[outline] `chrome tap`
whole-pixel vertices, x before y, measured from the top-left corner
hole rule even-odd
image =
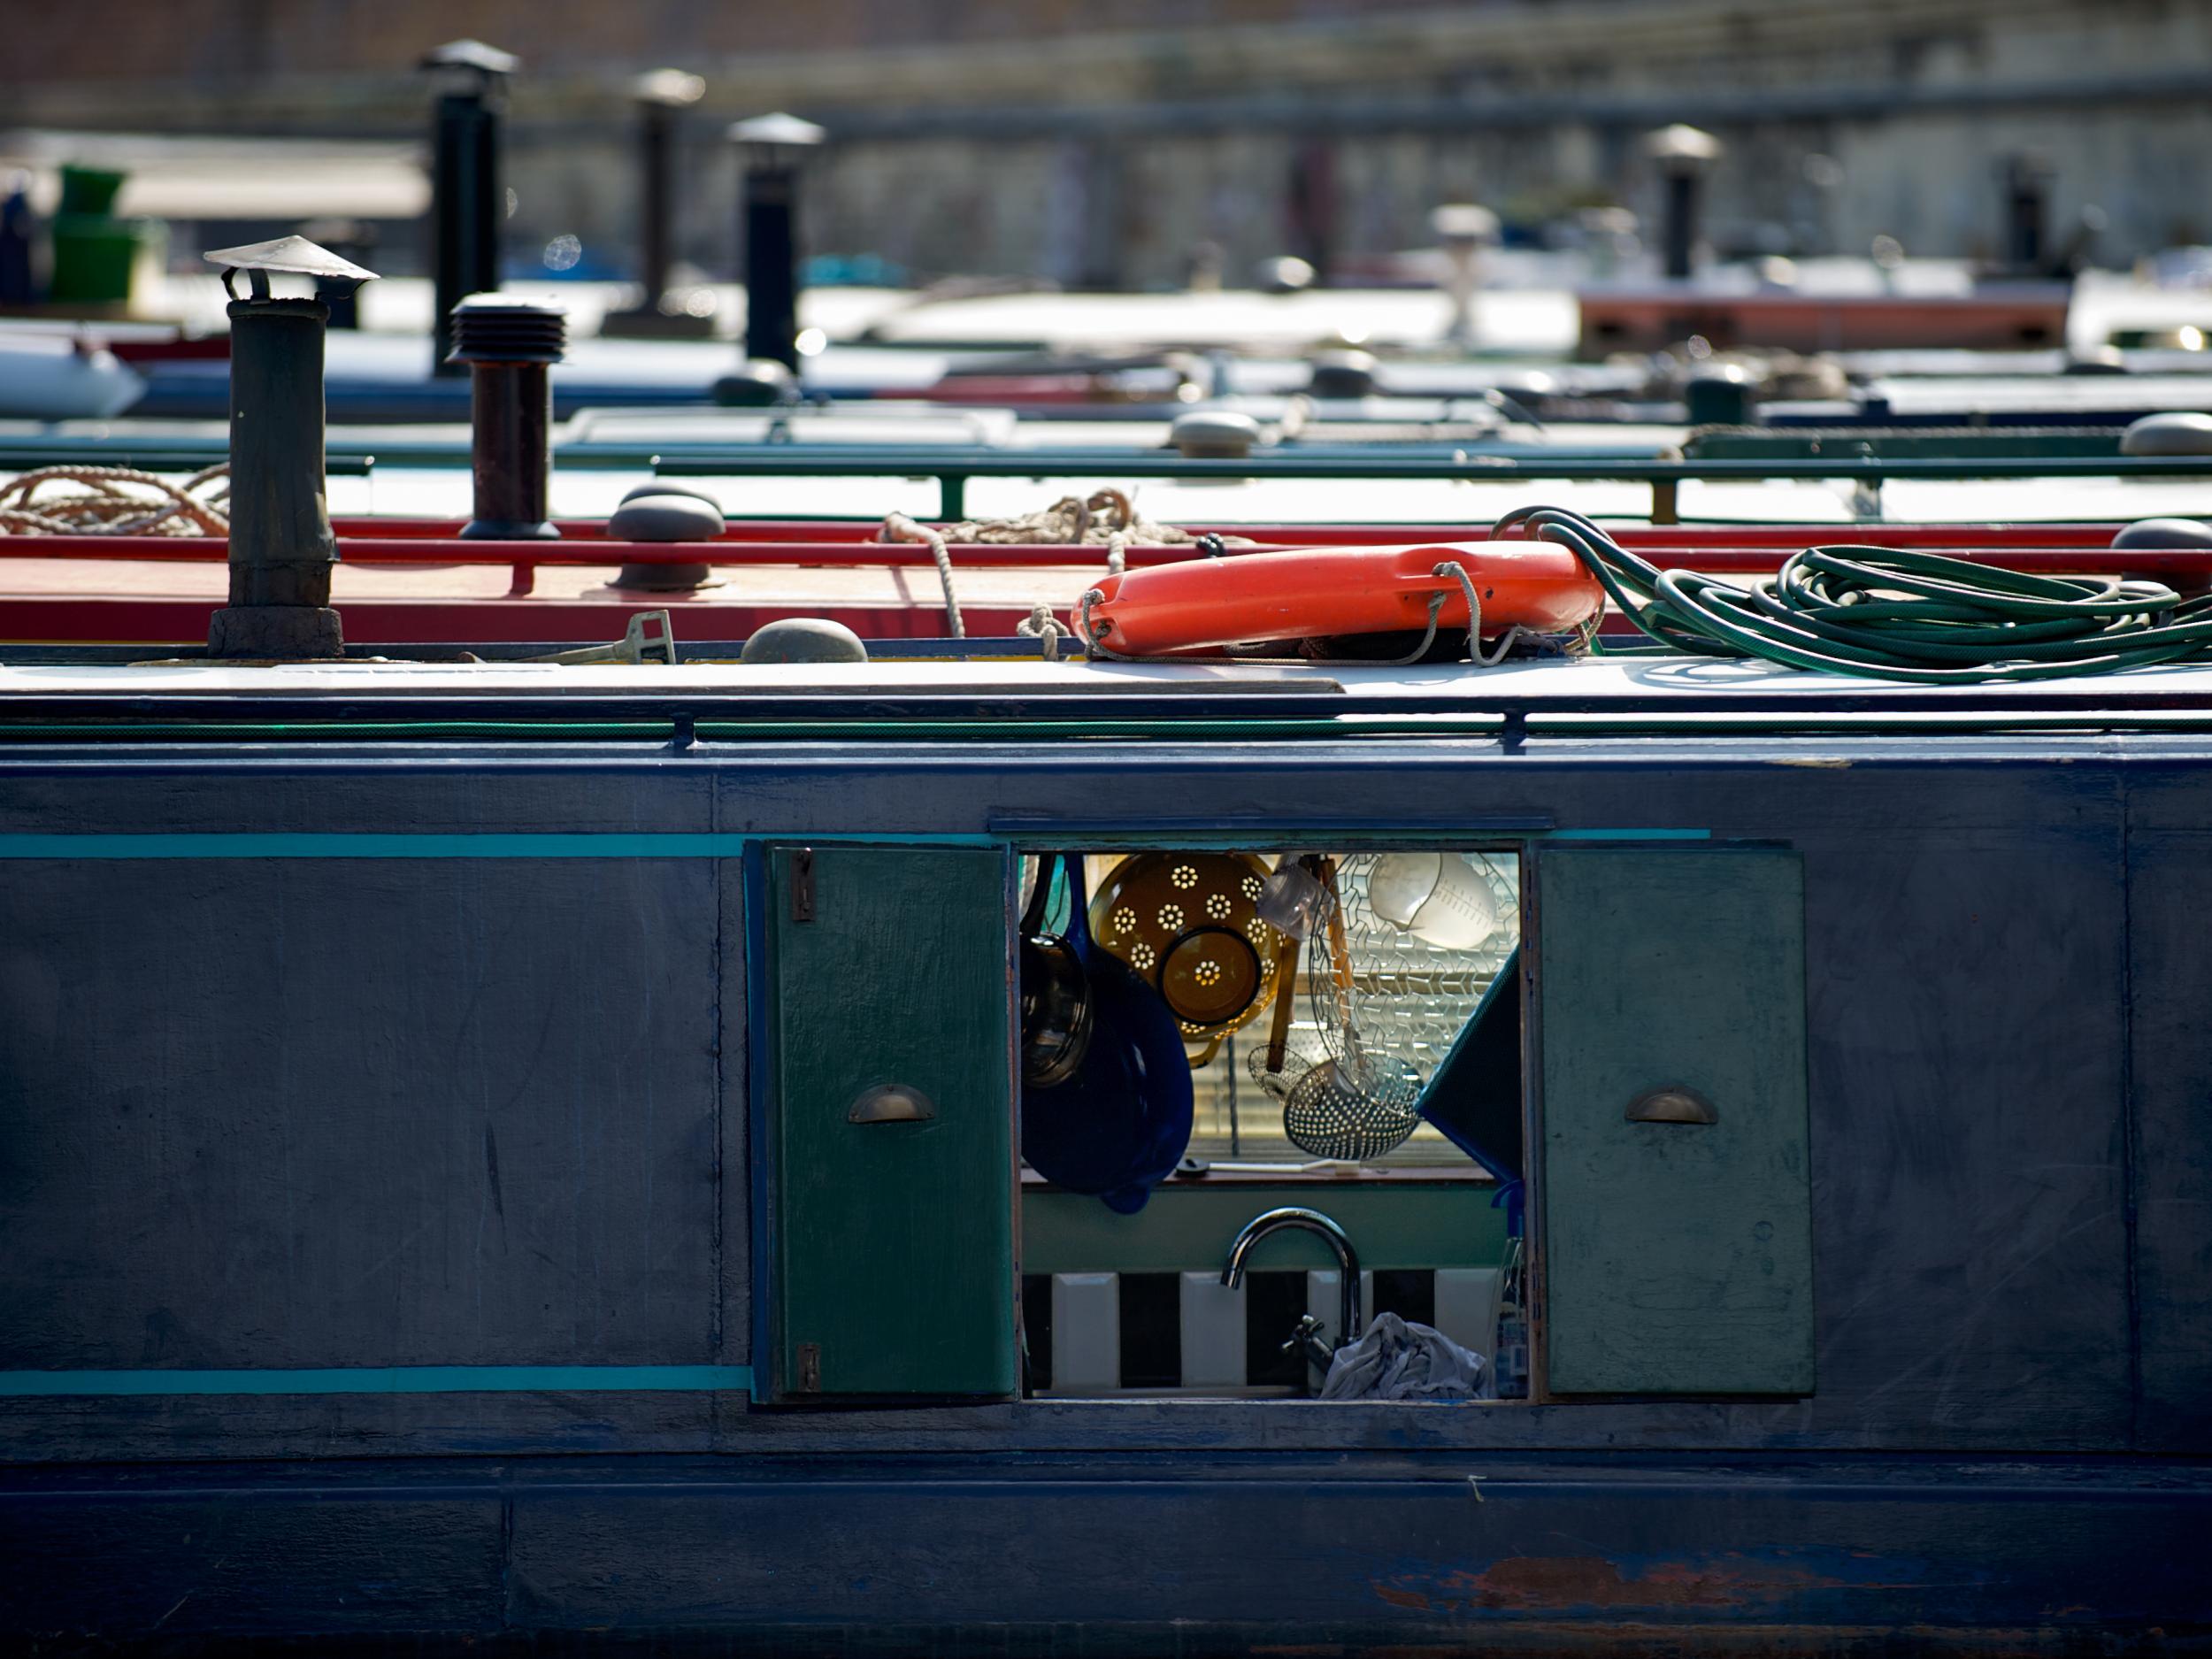
[[[1333,1344],[1319,1340],[1310,1316],[1302,1320],[1287,1348],[1303,1348],[1310,1361],[1325,1373],[1333,1351],[1356,1341],[1361,1329],[1360,1270],[1356,1251],[1342,1227],[1325,1214],[1303,1207],[1284,1207],[1263,1212],[1248,1223],[1233,1240],[1220,1281],[1232,1289],[1241,1286],[1251,1251],[1264,1237],[1293,1227],[1314,1233],[1326,1242],[1338,1259],[1340,1291],[1339,1323]]]

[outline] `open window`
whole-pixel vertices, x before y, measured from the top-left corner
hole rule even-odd
[[[1801,872],[1795,854],[1770,849],[1538,842],[1233,850],[1143,845],[1048,849],[838,845],[766,848],[754,879],[755,1036],[764,1393],[779,1401],[1079,1399],[1167,1394],[1261,1402],[1321,1394],[1338,1348],[1390,1312],[1468,1356],[1473,1400],[1803,1394],[1813,1383]]]
[[[1515,1343],[1524,1119],[1519,986],[1520,853],[1512,845],[1374,849],[1075,850],[1024,859],[1019,946],[1025,995],[1021,1220],[1027,1391],[1056,1398],[1168,1394],[1256,1399],[1317,1395],[1343,1334],[1388,1313],[1449,1343],[1462,1392],[1486,1398],[1525,1394],[1525,1343]],[[1087,1032],[1053,1005],[1064,975],[1090,995]],[[1053,1064],[1079,1036],[1087,1045],[1083,1067],[1065,1077]]]

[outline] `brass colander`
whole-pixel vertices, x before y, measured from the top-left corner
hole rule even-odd
[[[1094,940],[1157,990],[1174,1014],[1195,1067],[1210,1059],[1226,1036],[1256,1017],[1275,995],[1279,935],[1257,914],[1256,904],[1269,872],[1266,864],[1254,855],[1212,852],[1148,852],[1131,856],[1116,867],[1100,886],[1088,912]]]

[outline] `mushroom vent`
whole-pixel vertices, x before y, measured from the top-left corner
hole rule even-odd
[[[556,363],[564,359],[565,342],[565,311],[559,306],[504,298],[485,299],[471,297],[452,310],[454,345],[447,360],[463,363]]]

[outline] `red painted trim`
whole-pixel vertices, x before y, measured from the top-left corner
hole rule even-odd
[[[2187,575],[2212,571],[2212,553],[2198,549],[2112,549],[2113,526],[1822,526],[1726,530],[1714,535],[1674,526],[1617,538],[1662,567],[1692,566],[1711,572],[1771,572],[1786,554],[1816,545],[1863,545],[1937,550],[1973,562],[2080,573],[2166,572]],[[933,559],[926,546],[828,535],[821,525],[793,526],[810,538],[730,537],[706,542],[615,543],[585,534],[557,541],[461,541],[434,527],[377,524],[374,536],[340,532],[341,557],[358,564],[599,567],[624,564],[686,564],[870,568],[929,566]],[[219,563],[227,557],[226,542],[214,537],[90,536],[0,538],[0,558]],[[1380,526],[1306,528],[1270,526],[1254,540],[1272,549],[1487,540],[1463,526]],[[956,546],[948,550],[956,567],[1103,569],[1103,549],[1033,546]],[[1129,549],[1127,562],[1132,568],[1186,563],[1205,557],[1193,547]]]
[[[935,603],[886,604],[833,601],[749,603],[718,592],[695,596],[641,594],[629,602],[528,597],[536,566],[670,563],[810,568],[926,567],[932,561],[926,547],[872,541],[872,526],[818,519],[737,523],[719,542],[609,545],[601,523],[569,523],[560,541],[458,541],[453,520],[341,519],[342,556],[361,565],[494,565],[513,571],[513,592],[498,598],[349,599],[342,606],[348,638],[363,644],[572,640],[618,637],[638,610],[672,608],[682,640],[741,641],[767,621],[800,613],[836,618],[868,638],[928,638],[941,633],[942,613]],[[1611,534],[1661,566],[1748,575],[1773,572],[1788,550],[1850,541],[1941,551],[1972,562],[2043,572],[2155,576],[2194,585],[2212,578],[2212,553],[2192,549],[2112,550],[2113,526],[1622,526]],[[224,541],[202,537],[0,537],[0,589],[9,559],[86,561],[82,587],[111,590],[0,596],[0,639],[25,641],[184,642],[203,640],[218,598],[145,598],[111,591],[128,580],[111,568],[119,560],[220,564],[228,557]],[[1484,529],[1446,526],[1224,526],[1274,547],[1337,547],[1485,539]],[[1102,549],[966,546],[950,549],[956,567],[1104,572]],[[971,634],[1009,635],[1028,612],[1012,606],[964,605]],[[1131,549],[1131,569],[1178,565],[1203,557],[1192,548]],[[1607,617],[1608,634],[1629,631],[1622,618]]]
[[[345,637],[350,645],[588,641],[619,639],[638,611],[672,607],[651,595],[633,603],[541,600],[352,601],[341,607]],[[204,642],[217,600],[43,597],[0,601],[0,636],[19,643],[197,644]],[[684,644],[741,641],[769,622],[803,612],[792,604],[686,603],[676,613],[677,638]],[[803,614],[840,620],[866,639],[928,639],[944,637],[943,612],[936,607],[852,604],[804,606]],[[1010,637],[1029,614],[1027,608],[965,605],[963,615],[971,636]]]

